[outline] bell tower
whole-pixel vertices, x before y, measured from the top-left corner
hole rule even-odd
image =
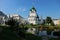
[[[28,22],[34,24],[38,24],[38,23],[39,15],[38,17],[37,12],[35,8],[36,7],[32,7],[30,10],[28,18]]]

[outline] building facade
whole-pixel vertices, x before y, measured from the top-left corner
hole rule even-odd
[[[56,25],[60,25],[60,19],[53,19],[54,24]]]
[[[31,24],[39,24],[40,22],[40,20],[36,10],[33,6],[30,10],[30,12],[28,18],[28,22]]]
[[[26,20],[24,18],[17,14],[11,14],[10,16],[9,14],[9,19],[12,18],[15,20],[18,20],[16,21],[20,24],[25,24],[26,22]]]
[[[0,12],[0,24],[4,24],[5,26],[5,21],[7,21],[7,17],[1,10]]]
[[[5,17],[4,16],[0,16],[0,24],[5,24]]]

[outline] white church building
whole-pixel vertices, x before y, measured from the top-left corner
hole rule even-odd
[[[40,24],[40,20],[41,21],[39,17],[35,8],[36,7],[32,7],[30,10],[28,18],[28,22],[31,24]]]

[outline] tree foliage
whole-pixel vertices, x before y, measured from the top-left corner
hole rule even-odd
[[[14,26],[16,25],[17,21],[12,18],[6,22],[7,25]]]
[[[13,31],[18,31],[18,25],[17,20],[15,20],[13,18],[9,19],[6,23],[6,25],[9,25],[9,28]]]
[[[52,22],[52,21],[51,17],[47,17],[46,19],[46,23],[48,23],[48,24]]]
[[[53,21],[52,21],[51,17],[47,17],[45,21],[46,23],[46,24],[50,25],[54,25]]]

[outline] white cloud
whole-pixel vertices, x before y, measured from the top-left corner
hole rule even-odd
[[[25,8],[18,8],[17,11],[25,12],[27,9]]]

